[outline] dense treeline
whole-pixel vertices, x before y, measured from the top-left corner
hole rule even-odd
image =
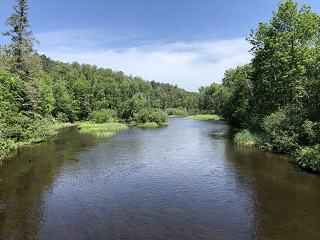
[[[11,37],[11,43],[1,47],[0,64],[0,160],[7,156],[9,149],[16,147],[18,143],[29,142],[40,142],[55,135],[53,124],[57,122],[71,122],[89,120],[96,122],[125,121],[135,121],[142,124],[144,119],[150,119],[160,124],[167,119],[165,109],[178,109],[191,113],[198,110],[198,95],[184,90],[172,85],[160,83],[154,81],[148,82],[139,77],[126,76],[123,72],[75,62],[69,63],[54,61],[44,55],[40,55],[34,50],[34,46],[37,42],[29,30],[30,26],[28,22],[28,5],[26,0],[16,0],[17,4],[14,8],[14,12],[5,23],[12,28],[2,35]],[[148,109],[149,118],[143,117],[142,109]]]
[[[222,84],[213,84],[202,89],[210,100],[211,106],[233,125],[250,130],[255,136],[259,135],[260,143],[262,147],[283,152],[299,154],[301,149],[303,154],[312,152],[314,156],[305,161],[300,154],[299,161],[300,166],[316,171],[320,171],[320,161],[317,160],[315,152],[320,153],[318,145],[320,142],[320,18],[318,14],[311,11],[311,7],[304,5],[299,10],[297,3],[290,0],[280,2],[278,11],[273,13],[273,17],[269,23],[260,23],[258,29],[254,30],[247,39],[252,45],[251,51],[253,58],[251,63],[226,71]]]
[[[198,110],[198,97],[196,93],[191,93],[172,85],[160,83],[154,81],[148,82],[139,77],[128,76],[121,72],[97,67],[92,65],[75,63],[70,64],[51,60],[43,55],[34,54],[30,57],[29,61],[34,63],[29,67],[28,81],[24,81],[17,74],[10,72],[8,63],[9,59],[5,54],[0,57],[0,86],[1,94],[0,98],[1,146],[17,142],[35,142],[51,137],[54,132],[51,126],[55,121],[64,122],[71,122],[96,119],[100,112],[100,119],[111,116],[113,120],[129,121],[141,115],[141,109],[159,109],[163,110],[180,108],[192,113]],[[106,118],[105,122],[110,121]]]

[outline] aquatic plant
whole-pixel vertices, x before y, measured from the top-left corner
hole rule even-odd
[[[120,123],[110,123],[96,124],[88,122],[84,122],[79,124],[78,129],[79,129],[81,133],[89,133],[93,134],[98,138],[108,138],[113,137],[116,133],[116,131],[124,130],[128,129],[128,126],[124,124]]]
[[[155,122],[145,122],[147,123],[138,124],[138,127],[149,128],[156,128],[160,126]]]
[[[223,119],[219,116],[214,114],[203,114],[205,115],[201,115],[189,116],[188,119],[197,120],[219,120]]]
[[[251,133],[249,130],[245,129],[243,129],[234,136],[234,140],[237,145],[249,146],[253,146],[257,145],[262,142],[262,140],[260,136],[256,134]]]

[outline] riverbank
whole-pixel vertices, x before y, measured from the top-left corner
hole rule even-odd
[[[284,151],[281,149],[274,149],[275,144],[272,142],[272,138],[262,134],[253,133],[246,129],[244,129],[239,132],[235,134],[234,139],[235,144],[250,147],[256,147],[264,151],[275,152],[285,154],[287,154],[296,159],[296,162],[299,166],[301,168],[314,173],[320,174],[320,145],[308,146],[309,147],[303,146],[298,146],[291,151]]]

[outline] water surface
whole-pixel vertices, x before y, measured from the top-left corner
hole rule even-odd
[[[132,128],[118,133],[116,137],[105,140],[96,139],[90,135],[79,134],[75,128],[62,130],[57,140],[22,149],[8,162],[3,162],[0,171],[0,239],[319,239],[320,213],[320,179],[318,175],[309,174],[297,168],[284,156],[264,153],[254,149],[236,146],[230,141],[231,131],[225,122],[196,121],[184,119],[170,119],[170,127],[155,129]],[[30,164],[28,158],[32,159]]]

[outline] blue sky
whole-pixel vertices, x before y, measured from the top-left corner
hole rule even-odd
[[[251,56],[248,52],[251,46],[245,41],[245,36],[249,35],[252,28],[257,28],[259,22],[267,22],[271,19],[272,11],[277,11],[279,0],[225,0],[221,1],[209,0],[95,0],[88,1],[76,0],[29,0],[29,20],[34,34],[41,44],[36,46],[38,52],[55,60],[94,64],[98,66],[124,72],[126,75],[140,76],[146,80],[175,84],[189,91],[196,91],[201,86],[207,86],[214,82],[220,83],[225,70],[250,62]],[[16,0],[1,0],[0,27],[1,32],[9,29],[3,24],[13,11],[12,6],[16,4]],[[318,0],[298,0],[299,8],[304,4],[311,5],[313,11],[320,13],[320,4]],[[0,45],[9,42],[10,38],[0,36]]]

